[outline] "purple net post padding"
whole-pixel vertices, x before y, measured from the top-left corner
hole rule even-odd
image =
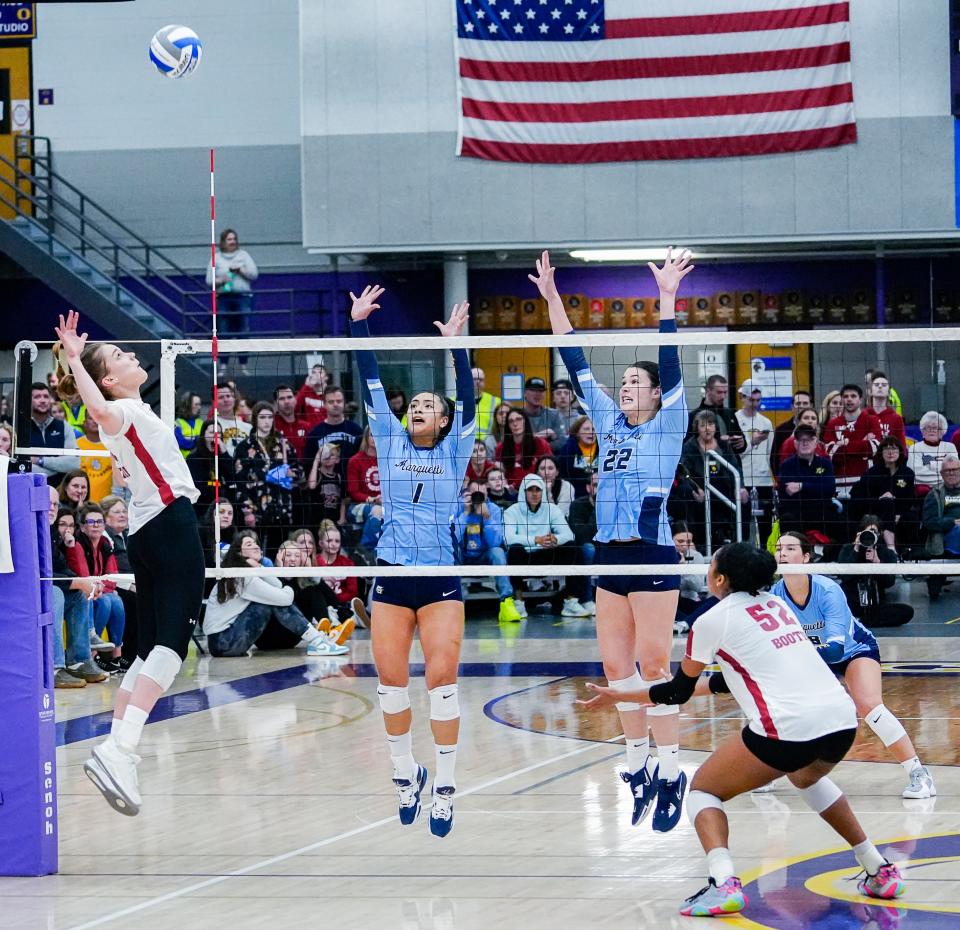
[[[11,474],[7,480],[9,521],[14,573],[0,575],[0,678],[3,682],[3,701],[0,716],[0,875],[35,876],[58,872],[58,848],[52,609],[51,581],[39,581],[51,576],[50,532],[48,524],[49,492],[43,475]]]

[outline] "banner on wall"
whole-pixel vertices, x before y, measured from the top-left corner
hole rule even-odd
[[[0,2],[0,40],[36,38],[36,25],[35,4],[31,2]]]
[[[791,409],[794,387],[793,359],[787,355],[776,357],[755,357],[751,359],[751,380],[760,387],[762,395],[761,409],[765,411],[783,411]]]

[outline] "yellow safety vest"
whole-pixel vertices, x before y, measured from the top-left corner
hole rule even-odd
[[[62,401],[61,405],[65,413],[65,420],[74,430],[79,435],[83,435],[83,427],[86,417],[86,406],[82,403],[75,414],[67,401]]]
[[[204,421],[201,417],[197,417],[192,422],[183,418],[176,418],[175,423],[179,429],[180,433],[185,440],[193,439],[194,443],[192,448],[188,449],[180,448],[185,459],[196,449],[197,442],[203,431]]]
[[[500,398],[485,392],[483,392],[477,404],[476,415],[476,440],[482,440],[489,436],[492,430],[494,410],[502,403]]]

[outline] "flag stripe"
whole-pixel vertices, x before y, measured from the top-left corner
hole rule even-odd
[[[768,134],[796,130],[810,130],[846,124],[854,121],[852,108],[848,103],[832,107],[767,113],[657,120],[620,120],[574,124],[566,123],[515,123],[463,118],[464,136],[497,141],[543,144],[580,142],[590,143],[730,137],[752,133]]]
[[[687,36],[708,34],[790,29],[849,21],[849,2],[838,2],[811,7],[796,7],[788,9],[711,15],[675,16],[614,20],[608,19],[606,23],[606,37],[610,39],[638,37]]]
[[[575,84],[563,82],[521,83],[463,80],[460,85],[463,99],[509,103],[606,103],[620,101],[678,99],[813,89],[850,83],[850,68],[845,63],[830,66],[782,71],[686,78],[655,78]]]
[[[611,60],[572,63],[568,62],[550,62],[538,63],[514,62],[494,63],[461,58],[460,73],[462,77],[495,81],[562,81],[581,82],[631,79],[651,77],[709,75],[815,67],[850,61],[850,46],[848,41],[827,46],[772,52],[758,52],[727,55],[708,55],[669,59]]]
[[[461,56],[468,59],[496,62],[536,62],[613,60],[620,59],[665,59],[707,55],[727,55],[750,52],[780,52],[793,49],[822,47],[848,41],[849,29],[845,22],[808,29],[789,29],[758,33],[707,34],[689,37],[679,36],[626,38],[579,42],[573,57],[568,44],[530,41],[495,42],[472,39],[460,39]]]
[[[784,92],[676,99],[614,101],[580,104],[538,104],[532,103],[510,104],[464,98],[463,111],[465,117],[492,121],[519,122],[570,123],[646,119],[663,119],[724,116],[827,107],[852,102],[853,96],[850,83],[811,90],[800,90]]]
[[[503,142],[464,137],[462,141],[462,155],[505,162],[553,164],[569,164],[676,159],[751,156],[809,150],[855,143],[857,136],[856,125],[850,124],[813,130],[695,139],[685,139],[576,144],[536,144]]]

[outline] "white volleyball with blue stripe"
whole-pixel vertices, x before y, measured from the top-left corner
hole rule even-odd
[[[184,77],[193,72],[199,63],[202,55],[202,43],[196,33],[190,28],[180,25],[168,25],[159,30],[151,40],[149,53],[151,61],[159,72],[166,77],[177,79]]]

